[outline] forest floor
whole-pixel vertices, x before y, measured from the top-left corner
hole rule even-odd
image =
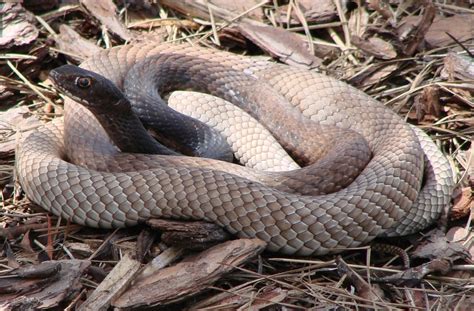
[[[327,310],[362,309],[474,310],[474,234],[471,224],[473,208],[474,156],[472,143],[474,131],[474,6],[471,1],[313,1],[201,0],[131,1],[53,0],[31,1],[0,3],[0,216],[0,234],[4,241],[0,256],[0,308],[8,310],[44,309],[59,310],[102,310],[124,308],[235,310]],[[194,44],[244,55],[266,57],[289,65],[308,68],[340,79],[365,92],[429,134],[449,160],[456,180],[452,207],[439,223],[447,226],[446,232],[432,228],[408,237],[377,240],[397,246],[398,254],[385,253],[379,244],[317,258],[290,257],[261,251],[263,246],[259,240],[235,240],[216,245],[200,253],[178,246],[167,246],[156,231],[144,226],[129,229],[103,230],[82,227],[65,221],[47,212],[27,199],[14,176],[15,146],[27,132],[63,114],[63,97],[53,88],[47,74],[50,70],[66,63],[78,64],[100,50],[120,45],[146,41]],[[400,258],[406,256],[412,261],[409,268]],[[182,224],[188,230],[196,230],[192,225]],[[154,224],[163,229],[171,224]]]

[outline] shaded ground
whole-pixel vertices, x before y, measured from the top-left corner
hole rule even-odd
[[[474,131],[474,28],[474,6],[467,1],[371,1],[358,7],[358,1],[335,5],[333,1],[307,1],[273,2],[216,0],[212,1],[160,1],[161,7],[146,0],[113,3],[108,1],[46,1],[0,4],[0,124],[1,234],[4,242],[0,262],[0,301],[4,308],[76,308],[90,297],[85,306],[92,310],[113,305],[135,307],[150,303],[176,309],[190,308],[271,310],[278,309],[396,308],[468,310],[474,308],[473,249],[470,211],[473,207],[472,188],[474,182],[472,142]],[[344,253],[342,257],[308,258],[283,258],[274,254],[263,254],[239,265],[260,250],[258,242],[226,244],[168,270],[159,268],[191,253],[177,247],[167,248],[156,234],[145,228],[110,231],[89,229],[63,222],[26,200],[13,178],[14,150],[17,130],[25,131],[62,114],[62,100],[46,78],[49,70],[67,62],[76,64],[100,49],[143,40],[158,42],[190,42],[243,54],[270,56],[289,65],[312,68],[343,80],[366,92],[427,132],[450,159],[458,184],[449,218],[449,230],[447,236],[431,231],[389,242],[407,251],[415,268],[407,270],[397,255],[387,255],[377,247],[369,247]],[[127,292],[118,298],[126,286],[141,267],[140,262],[147,263],[157,257],[141,281],[146,284],[143,293]],[[231,272],[218,262],[227,262],[227,267],[240,266]],[[13,270],[34,263],[30,270]],[[111,289],[107,296],[97,288]],[[188,271],[183,277],[178,277],[179,271]]]

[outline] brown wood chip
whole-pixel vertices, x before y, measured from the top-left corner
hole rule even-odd
[[[163,269],[134,285],[111,304],[118,308],[136,308],[146,306],[150,307],[164,305],[179,301],[192,295],[201,292],[216,281],[224,274],[229,272],[239,265],[260,253],[265,247],[265,242],[258,239],[238,239],[240,240],[229,241],[211,248],[195,256],[189,257],[177,264],[171,267]]]
[[[30,44],[37,39],[39,32],[34,24],[35,20],[34,16],[23,8],[21,4],[7,1],[7,3],[3,3],[0,7],[0,49],[9,49]]]
[[[133,280],[137,274],[141,266],[141,263],[125,255],[119,262],[88,298],[79,308],[78,311],[95,310],[108,310],[111,300],[121,294]]]

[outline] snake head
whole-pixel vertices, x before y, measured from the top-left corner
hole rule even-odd
[[[118,87],[114,83],[103,76],[88,70],[72,65],[64,65],[50,71],[50,77],[55,87],[62,92],[75,101],[83,105],[94,113],[109,113],[114,111],[123,113],[132,111],[130,103],[126,97]]]

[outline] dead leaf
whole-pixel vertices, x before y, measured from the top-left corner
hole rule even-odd
[[[438,47],[444,47],[454,43],[453,39],[446,34],[446,31],[459,41],[461,42],[472,39],[474,38],[474,29],[472,26],[474,23],[474,16],[471,14],[456,14],[452,16],[446,17],[436,15],[424,38],[424,39],[429,46],[433,48]],[[404,37],[412,31],[420,21],[422,17],[416,16],[406,16],[401,22],[397,32],[399,36]]]
[[[360,7],[350,12],[350,16],[348,22],[348,28],[350,29],[350,33],[357,36],[361,37],[365,37],[364,36],[369,25],[369,14],[365,8],[366,7]]]
[[[283,62],[296,67],[301,67],[310,69],[319,66],[322,62],[320,59],[309,53],[305,43],[295,34],[283,29],[269,26],[258,26],[245,23],[239,23],[237,27],[242,34],[262,49]]]
[[[429,232],[425,241],[421,244],[413,251],[412,255],[419,258],[438,259],[447,259],[453,262],[456,260],[470,258],[470,255],[467,249],[462,245],[456,242],[451,242],[441,230],[436,230],[436,229]]]
[[[25,137],[33,130],[42,124],[36,116],[32,115],[26,106],[20,106],[20,107],[8,110],[4,112],[0,112],[0,133],[4,138],[0,144],[0,158],[5,158],[13,156],[17,142],[20,144],[21,140],[16,141]]]
[[[469,230],[464,227],[455,226],[457,227],[452,227],[446,234],[446,238],[451,241],[454,242],[460,242],[471,236],[472,239],[472,234]]]
[[[217,7],[225,9],[234,13],[238,15],[245,12],[259,4],[262,0],[241,0],[237,1],[233,0],[209,0],[209,2]],[[264,17],[263,11],[261,6],[260,8],[256,9],[250,11],[246,16],[252,19],[262,22]]]
[[[441,77],[449,81],[460,80],[474,80],[474,59],[468,56],[462,55],[452,52],[450,52],[444,59],[444,67],[441,73]]]
[[[399,39],[405,46],[403,50],[404,54],[410,56],[414,54],[417,50],[424,42],[427,34],[432,24],[436,14],[436,9],[432,2],[425,0],[423,1],[424,11],[422,16],[418,18],[416,22],[408,26],[400,26],[398,29]],[[406,25],[406,19],[402,20],[402,25]]]
[[[16,259],[14,254],[11,248],[10,243],[6,242],[4,244],[3,251],[6,258],[7,259],[8,267],[13,268],[19,268],[20,266],[17,260]]]
[[[336,256],[337,271],[342,278],[345,274],[356,289],[358,296],[368,301],[381,302],[384,296],[383,291],[379,287],[370,284],[356,272],[350,267],[344,261],[341,256]]]
[[[394,72],[398,69],[398,64],[387,64],[381,63],[372,65],[368,68],[359,74],[350,78],[349,80],[352,85],[363,87],[368,87],[375,84],[379,83],[388,77]]]
[[[376,37],[370,37],[367,39],[363,39],[357,36],[353,35],[351,38],[351,42],[357,47],[363,51],[377,58],[387,60],[395,58],[397,54],[393,45],[386,41],[380,38]]]
[[[454,202],[453,206],[450,211],[450,218],[454,220],[459,219],[466,216],[470,214],[473,209],[474,211],[474,201],[473,190],[469,187],[464,187],[461,189],[457,189],[454,191],[453,198]]]
[[[443,47],[454,43],[453,40],[445,33],[448,32],[460,42],[471,40],[474,38],[474,14],[456,14],[449,17],[436,16],[426,35],[425,40],[433,47]]]
[[[428,86],[423,89],[421,94],[416,96],[414,100],[414,104],[416,116],[419,123],[427,118],[430,120],[437,120],[441,116],[442,108],[439,100],[440,96],[439,91],[439,87],[435,86]]]
[[[298,5],[298,8],[303,14],[304,19],[309,23],[326,23],[335,20],[337,17],[337,11],[336,6],[332,0],[322,0],[318,1],[308,0],[300,0],[295,3]],[[292,25],[296,25],[301,24],[300,18],[298,18],[297,14],[292,6],[288,5],[279,6],[275,13],[275,18],[277,22],[284,23],[288,23]],[[288,16],[288,12],[290,12],[290,16]]]
[[[12,49],[29,44],[35,41],[39,34],[38,30],[34,24],[35,20],[32,14],[25,10],[20,3],[8,2],[2,4],[0,7],[0,49]]]
[[[104,0],[100,1],[94,0],[79,0],[83,7],[103,25],[107,27],[107,30],[113,33],[121,38],[126,41],[132,39],[132,35],[130,33],[119,19],[117,13],[117,8],[114,3],[110,0]]]
[[[436,259],[416,267],[408,269],[392,275],[384,277],[372,279],[372,282],[381,283],[390,283],[399,286],[413,287],[418,285],[428,274],[434,273],[438,273],[445,274],[451,271],[452,265],[452,261],[445,259]]]
[[[73,29],[66,24],[62,24],[59,28],[59,34],[55,38],[56,43],[59,49],[65,51],[70,56],[74,58],[75,60],[80,62],[90,57],[94,54],[102,50],[99,46],[81,36]]]

